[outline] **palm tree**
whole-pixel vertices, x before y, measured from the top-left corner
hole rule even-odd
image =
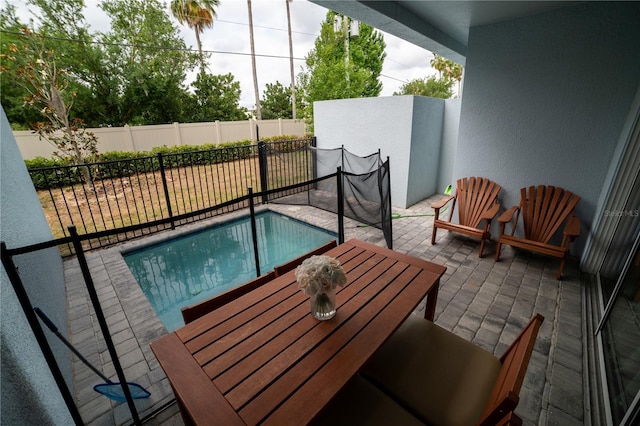
[[[216,15],[215,7],[219,6],[219,0],[172,0],[171,5],[171,12],[180,24],[185,24],[190,28],[194,29],[200,58],[201,70],[204,74],[205,66],[200,37],[205,28],[211,28],[213,25],[213,20]]]
[[[250,35],[250,43],[253,75],[254,89],[256,101],[256,117],[258,120],[262,120],[261,113],[261,107],[260,103],[256,64],[255,55],[255,49],[253,27],[252,11],[251,0],[247,0],[248,10],[248,15]]]
[[[292,37],[291,22],[290,9],[289,2],[293,0],[285,0],[286,6],[287,17],[289,46],[290,60],[291,88],[292,115],[292,119],[296,119],[296,110],[295,87],[295,80],[293,58],[293,50]]]
[[[448,60],[445,58],[436,54],[434,54],[434,58],[430,61],[430,65],[435,69],[437,70],[439,74],[439,78],[442,78],[442,75],[443,71],[446,71],[448,64]]]

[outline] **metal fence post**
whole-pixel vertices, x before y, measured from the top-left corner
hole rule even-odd
[[[267,153],[267,147],[265,142],[258,142],[258,155],[259,163],[260,181],[262,194],[262,200],[263,204],[268,202],[268,196],[265,191],[268,191],[268,176]]]
[[[171,220],[171,229],[175,229],[175,222],[173,219],[172,209],[171,204],[168,186],[165,171],[162,153],[157,154],[159,165],[161,175],[166,203],[167,205],[168,215]]]
[[[249,204],[250,212],[250,216],[252,235],[252,239],[254,250],[254,256],[256,268],[256,275],[258,278],[261,274],[259,260],[258,242],[257,235],[257,227],[255,217],[255,213],[253,197],[253,192],[252,187],[248,187]]]
[[[17,297],[44,357],[46,362],[49,367],[60,392],[72,418],[77,426],[84,424],[70,390],[61,371],[41,326],[37,318],[16,267],[4,241],[1,241],[0,246],[1,260],[7,275],[13,287]]]
[[[75,226],[69,226],[68,229],[72,239],[77,258],[98,322],[115,370],[119,381],[122,385],[122,389],[135,425],[140,425],[141,422],[129,387],[125,385],[127,382],[113,341],[103,312],[84,252],[81,241],[79,237]]]
[[[345,235],[344,234],[344,207],[343,184],[343,177],[342,168],[338,166],[336,176],[337,182],[337,186],[338,220],[338,236],[339,240],[338,243],[341,244],[344,242]]]

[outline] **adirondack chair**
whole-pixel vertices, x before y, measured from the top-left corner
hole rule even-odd
[[[491,221],[497,213],[500,206],[496,199],[502,187],[489,179],[480,177],[458,178],[455,195],[446,198],[432,205],[435,215],[431,243],[435,244],[437,228],[445,229],[481,239],[479,251],[479,257],[483,256],[485,240],[490,238],[489,232]],[[445,221],[439,218],[440,210],[452,200],[449,219]],[[452,223],[452,218],[457,202],[459,223]],[[483,219],[485,223],[483,228],[478,228]]]
[[[521,189],[521,200],[519,206],[515,206],[504,212],[498,219],[500,226],[500,234],[496,254],[496,261],[499,261],[502,243],[521,248],[562,259],[556,275],[556,279],[561,279],[563,270],[569,250],[571,244],[580,233],[580,222],[573,212],[580,199],[578,195],[559,187],[539,185]],[[549,242],[566,221],[560,246]],[[524,237],[518,237],[514,235],[520,213],[522,214]],[[515,214],[515,218],[510,235],[505,233],[505,225],[513,220]]]

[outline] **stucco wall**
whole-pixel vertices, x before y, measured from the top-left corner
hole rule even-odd
[[[316,102],[314,106],[314,125],[318,148],[335,148],[343,145],[352,153],[364,156],[380,150],[383,159],[390,157],[392,205],[404,208],[437,192],[438,169],[444,110],[444,100],[411,96],[393,96],[389,97],[351,99]]]
[[[446,187],[450,184],[455,187],[455,182],[453,178],[456,155],[460,117],[461,105],[461,98],[447,99],[444,104],[444,117],[442,135],[442,143],[440,151],[440,157],[438,175],[436,189],[435,193],[444,193]]]
[[[471,28],[465,74],[465,89],[462,105],[459,139],[453,178],[475,175],[486,176],[503,185],[501,200],[505,208],[519,203],[519,188],[530,185],[547,184],[564,187],[583,197],[576,211],[583,224],[583,232],[575,247],[574,254],[580,253],[590,231],[600,193],[629,108],[640,82],[640,15],[638,2],[600,3],[594,2],[504,23]]]
[[[0,313],[2,372],[1,377],[1,416],[0,423],[9,425],[28,424],[44,424],[66,425],[74,424],[66,406],[21,308],[3,267],[1,274]],[[3,109],[0,130],[0,239],[5,242],[9,249],[53,239],[35,191],[23,162]],[[63,335],[67,333],[66,300],[61,257],[56,248],[14,258],[21,277],[34,306],[39,306],[54,320]],[[51,343],[67,382],[71,383],[71,363],[69,351],[51,336]]]

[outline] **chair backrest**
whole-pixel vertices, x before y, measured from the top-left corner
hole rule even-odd
[[[462,178],[457,180],[456,195],[458,207],[458,212],[459,224],[476,228],[482,219],[482,214],[495,203],[497,197],[501,189],[500,185],[486,178],[480,177],[470,177],[468,178]]]
[[[181,308],[181,311],[185,325],[203,316],[208,313],[213,311],[235,299],[249,292],[274,279],[276,277],[275,272],[271,271],[260,276],[237,287],[193,305]]]
[[[548,243],[568,217],[573,211],[580,198],[579,196],[572,193],[559,187],[539,185],[521,189],[521,208],[525,238],[531,240],[544,243]]]
[[[542,315],[536,314],[500,359],[502,365],[489,399],[481,418],[480,425],[497,425],[509,411],[513,411],[519,400],[519,394],[540,327],[544,319]]]
[[[336,240],[332,240],[327,243],[290,261],[280,265],[274,267],[274,271],[277,277],[282,275],[294,269],[299,265],[305,260],[310,257],[314,255],[320,255],[333,248],[337,246]]]

